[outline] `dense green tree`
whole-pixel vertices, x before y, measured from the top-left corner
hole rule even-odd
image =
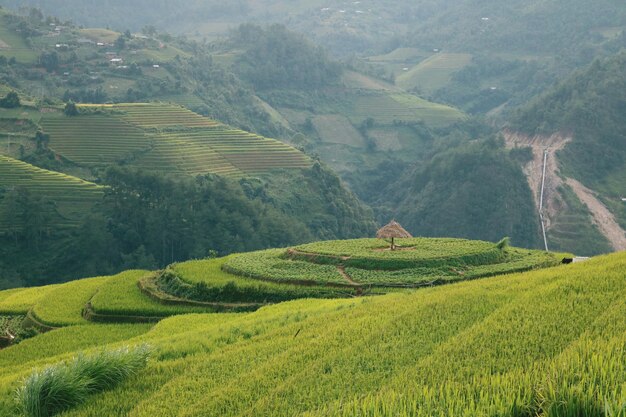
[[[20,100],[20,99],[17,93],[13,91],[10,91],[4,98],[0,99],[0,107],[5,108],[10,108],[8,109],[20,107],[19,106],[21,105]]]
[[[41,53],[39,59],[39,63],[42,67],[46,69],[46,71],[51,73],[56,71],[59,67],[60,62],[58,53],[55,51]]]
[[[337,63],[330,60],[322,49],[314,46],[302,36],[288,30],[282,25],[273,25],[266,28],[250,24],[240,26],[231,36],[231,42],[238,47],[245,49],[245,53],[238,59],[236,70],[242,77],[252,83],[256,88],[263,89],[287,87],[301,89],[319,88],[336,82],[341,74],[341,66]]]
[[[67,116],[77,116],[79,115],[79,111],[76,105],[73,101],[70,101],[66,103],[64,110],[64,114]]]

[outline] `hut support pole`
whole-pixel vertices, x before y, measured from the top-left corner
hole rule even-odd
[[[391,241],[391,249],[392,251],[395,250],[394,238],[392,236]]]

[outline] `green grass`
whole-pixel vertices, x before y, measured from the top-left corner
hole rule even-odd
[[[0,118],[5,119],[31,120],[34,123],[39,123],[42,117],[42,113],[37,109],[30,107],[25,107],[23,106],[18,108],[8,109],[0,108]]]
[[[562,250],[566,249],[581,256],[590,256],[602,253],[609,253],[613,251],[611,245],[594,224],[592,217],[585,205],[579,201],[572,189],[566,185],[561,188],[558,191],[564,203],[556,220],[549,229],[547,235],[550,248],[557,250]]]
[[[98,314],[109,316],[150,317],[165,317],[180,314],[185,314],[197,312],[209,312],[213,309],[201,307],[193,307],[170,305],[164,305],[152,299],[141,291],[138,285],[139,280],[147,275],[148,271],[127,271],[109,279],[106,283],[99,288],[98,292],[92,299],[91,304],[94,312]]]
[[[0,378],[12,373],[19,373],[23,371],[30,371],[34,367],[47,363],[51,363],[69,356],[75,352],[98,348],[100,346],[130,339],[149,331],[152,326],[144,324],[98,324],[97,326],[89,325],[82,325],[63,328],[39,335],[35,338],[28,339],[16,345],[0,351]]]
[[[99,277],[97,278],[85,279],[62,284],[52,291],[48,293],[37,302],[33,309],[33,313],[40,323],[55,327],[84,324],[89,323],[83,318],[82,313],[86,304],[111,277]]]
[[[23,413],[28,417],[50,417],[67,410],[87,400],[90,395],[113,388],[130,377],[136,374],[146,366],[149,350],[145,347],[131,349],[123,349],[112,351],[103,351],[91,356],[79,356],[67,363],[61,363],[50,366],[40,371],[35,371],[24,381],[23,385],[16,393],[17,400]]]
[[[90,28],[78,30],[80,34],[96,42],[110,43],[114,43],[120,35],[120,33],[107,29]]]
[[[382,55],[368,57],[367,60],[374,62],[394,62],[403,63],[424,57],[425,52],[419,49],[402,47],[403,48],[398,48],[386,54]]]
[[[398,76],[396,80],[396,85],[406,90],[416,90],[422,93],[430,94],[440,88],[444,87],[450,80],[453,74],[460,70],[471,62],[472,56],[468,54],[446,53],[438,53],[423,61],[408,71]]]
[[[316,116],[312,121],[317,133],[324,143],[330,143],[343,144],[355,147],[364,147],[364,141],[361,135],[349,121],[348,119],[342,116],[332,115],[325,115],[321,116]]]
[[[197,96],[193,94],[181,94],[177,95],[173,95],[161,96],[159,99],[164,102],[168,102],[177,104],[191,109],[203,106],[205,103]]]

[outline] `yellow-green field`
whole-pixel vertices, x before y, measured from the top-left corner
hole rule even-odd
[[[57,364],[83,353],[147,344],[153,349],[147,368],[114,389],[90,396],[86,402],[63,413],[63,417],[101,416],[300,416],[304,417],[445,416],[534,416],[571,417],[623,416],[626,409],[626,253],[595,258],[587,262],[383,296],[333,300],[298,300],[265,307],[253,313],[186,314],[164,319],[156,325],[134,324],[105,324],[75,325],[41,335],[0,352],[0,415],[18,415],[13,396],[26,375],[49,364]]]
[[[416,90],[422,93],[431,93],[444,86],[450,81],[452,74],[458,71],[470,63],[472,58],[471,54],[447,53],[438,53],[425,60],[397,77],[396,81],[396,85],[406,90]]]
[[[84,165],[104,165],[122,161],[146,169],[193,175],[210,173],[233,176],[240,176],[244,174],[259,174],[276,169],[296,169],[310,167],[311,161],[307,156],[290,146],[278,141],[229,127],[195,113],[178,105],[170,104],[153,103],[149,104],[124,104],[104,106],[82,106],[86,109],[93,113],[69,118],[59,113],[47,115],[42,121],[43,128],[51,137],[49,147],[71,161]]]
[[[395,122],[406,122],[411,123],[422,122],[431,127],[439,127],[448,125],[466,118],[466,115],[459,110],[445,105],[433,103],[410,94],[404,93],[370,93],[357,96],[349,117],[354,124],[358,125],[368,118],[373,118],[377,124],[389,125]]]
[[[68,175],[42,169],[14,159],[0,155],[0,187],[5,188],[8,192],[23,190],[30,192],[33,197],[43,197],[54,203],[53,207],[49,207],[49,214],[53,216],[55,220],[54,224],[58,226],[75,226],[85,215],[89,213],[94,204],[102,199],[104,192],[104,187]],[[12,230],[21,227],[22,221],[17,215],[13,218],[6,216],[6,221],[0,225],[0,231]],[[8,208],[9,200],[5,198],[0,201],[0,210]]]

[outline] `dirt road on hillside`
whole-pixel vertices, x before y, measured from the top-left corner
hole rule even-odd
[[[550,136],[541,136],[543,135],[530,136],[506,130],[503,134],[508,148],[525,147],[532,148],[533,158],[523,169],[534,197],[537,210],[539,210],[543,172],[544,152],[548,153],[547,157],[546,174],[544,194],[544,217],[546,229],[549,229],[554,219],[558,214],[558,207],[560,206],[558,188],[564,183],[559,174],[558,162],[556,156],[556,152],[563,149],[572,138],[564,135],[557,134]]]
[[[615,217],[607,208],[596,196],[594,192],[576,180],[567,177],[567,184],[573,189],[580,201],[585,204],[593,216],[594,222],[602,233],[609,241],[616,251],[621,251],[626,250],[626,233],[615,219]]]
[[[546,174],[544,196],[544,215],[545,227],[549,230],[559,212],[559,207],[563,206],[558,190],[561,185],[566,184],[571,187],[580,201],[585,205],[592,215],[594,222],[600,231],[617,251],[626,250],[626,233],[621,227],[614,216],[608,209],[596,196],[595,192],[574,179],[561,177],[559,170],[556,152],[564,148],[572,138],[561,134],[546,136],[538,135],[533,137],[512,131],[504,131],[503,134],[508,148],[523,147],[531,147],[534,158],[523,168],[534,197],[537,209],[539,211],[544,158],[547,151],[546,166]]]

